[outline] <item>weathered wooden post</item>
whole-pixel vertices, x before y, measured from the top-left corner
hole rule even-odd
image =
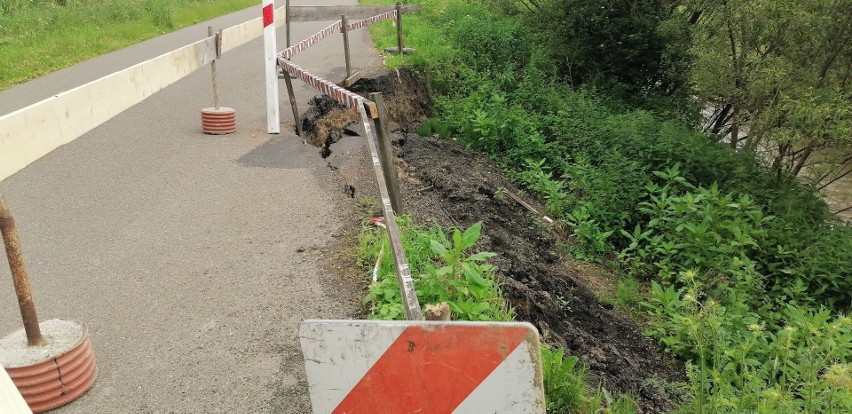
[[[216,58],[211,63],[211,71],[212,79],[213,95],[214,105],[215,109],[219,110],[219,95],[217,75],[217,61],[221,56],[221,30],[217,33],[213,30],[212,26],[208,26],[208,36],[215,36],[216,54]]]
[[[341,31],[343,38],[344,47],[344,51],[346,70],[346,75],[345,79],[349,79],[352,75],[351,70],[351,64],[350,49],[348,33],[348,20],[345,14],[341,16],[341,22],[342,24]]]
[[[222,29],[215,33],[212,26],[208,26],[208,35],[214,39],[215,52],[216,56],[211,63],[211,71],[214,107],[202,108],[201,114],[202,116],[202,132],[215,135],[229,134],[236,131],[236,114],[234,108],[220,107],[220,100],[217,70],[217,62],[222,53]]]
[[[404,51],[403,33],[402,22],[402,15],[403,15],[401,2],[396,2],[397,24],[397,29],[398,51],[399,55],[403,55]]]
[[[12,275],[14,286],[27,339],[28,346],[40,346],[45,343],[41,332],[29,282],[28,275],[15,223],[10,211],[0,193],[0,228]]]
[[[390,133],[388,129],[389,121],[386,108],[384,104],[382,93],[372,93],[368,96],[376,105],[379,117],[375,119],[377,134],[378,147],[381,157],[383,173],[388,190],[393,210],[395,214],[402,214],[402,205],[399,185],[393,155],[393,151],[390,139]]]
[[[282,77],[284,78],[288,93],[290,103],[293,114],[296,131],[297,135],[304,138],[301,125],[300,118],[297,101],[292,83],[291,76],[286,67],[282,67],[283,72]]]

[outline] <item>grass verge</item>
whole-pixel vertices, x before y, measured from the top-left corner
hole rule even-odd
[[[257,0],[3,0],[0,4],[0,90],[74,64],[205,20],[258,4]]]

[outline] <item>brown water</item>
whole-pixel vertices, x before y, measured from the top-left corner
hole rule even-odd
[[[852,206],[852,173],[822,190],[821,192],[824,198],[833,212]],[[839,217],[848,223],[852,223],[852,210],[848,210],[837,215]]]

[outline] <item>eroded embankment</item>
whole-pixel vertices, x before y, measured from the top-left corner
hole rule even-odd
[[[601,380],[610,392],[634,394],[644,413],[663,412],[675,408],[664,384],[684,380],[681,367],[669,360],[658,346],[642,335],[636,324],[608,305],[600,302],[582,281],[594,276],[580,274],[582,270],[567,266],[552,230],[540,225],[541,220],[509,197],[505,191],[523,194],[504,177],[499,167],[490,159],[461,147],[452,141],[422,137],[412,132],[428,116],[429,100],[424,87],[407,71],[371,75],[352,87],[359,93],[380,92],[384,94],[393,123],[392,127],[405,209],[420,224],[434,223],[444,227],[467,227],[478,221],[483,221],[482,237],[477,248],[499,254],[493,261],[507,301],[515,308],[518,320],[530,321],[537,326],[547,342],[565,348],[568,354],[579,356],[593,376]],[[310,141],[321,147],[326,155],[334,142],[344,135],[360,133],[343,112],[319,100],[302,124],[311,136]]]

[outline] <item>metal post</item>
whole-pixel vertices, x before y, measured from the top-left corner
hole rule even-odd
[[[397,23],[397,29],[398,51],[399,55],[402,56],[404,52],[403,34],[402,21],[402,4],[399,2],[396,3]]]
[[[422,312],[414,287],[414,283],[396,222],[394,211],[390,198],[386,180],[380,178],[384,173],[380,156],[376,147],[376,143],[367,111],[368,102],[358,109],[362,119],[366,134],[366,139],[379,191],[392,253],[397,272],[397,277],[402,298],[406,319],[411,320],[423,320]]]
[[[375,119],[377,134],[378,147],[381,158],[382,168],[384,177],[388,190],[393,210],[395,214],[402,214],[402,206],[399,183],[393,156],[393,151],[390,139],[390,133],[388,129],[388,125],[389,121],[383,99],[382,93],[372,93],[368,96],[376,105],[378,111],[379,117]]]
[[[341,16],[342,27],[341,29],[344,45],[344,51],[346,70],[346,75],[345,79],[349,79],[352,75],[351,70],[351,66],[350,49],[348,31],[348,20],[345,14]]]
[[[0,229],[5,247],[11,271],[15,290],[29,346],[39,346],[44,345],[44,340],[40,330],[39,321],[37,316],[27,272],[15,223],[10,211],[0,193]]]
[[[286,0],[285,14],[286,36],[286,40],[287,48],[291,47],[291,25],[290,0]]]
[[[283,76],[287,88],[293,114],[294,118],[294,122],[296,130],[297,135],[304,138],[301,124],[299,114],[298,106],[290,74],[286,69],[287,68],[282,67],[283,72]]]
[[[212,83],[213,87],[213,93],[214,107],[218,110],[220,106],[219,103],[219,94],[217,78],[217,73],[216,69],[217,65],[217,61],[221,55],[221,38],[220,33],[214,33],[212,26],[208,26],[208,36],[215,36],[216,52],[216,58],[211,64]]]
[[[276,29],[274,13],[274,0],[262,0],[263,7],[262,12],[264,45],[266,90],[267,106],[267,129],[269,134],[280,134],[279,92],[278,88],[276,38]]]

